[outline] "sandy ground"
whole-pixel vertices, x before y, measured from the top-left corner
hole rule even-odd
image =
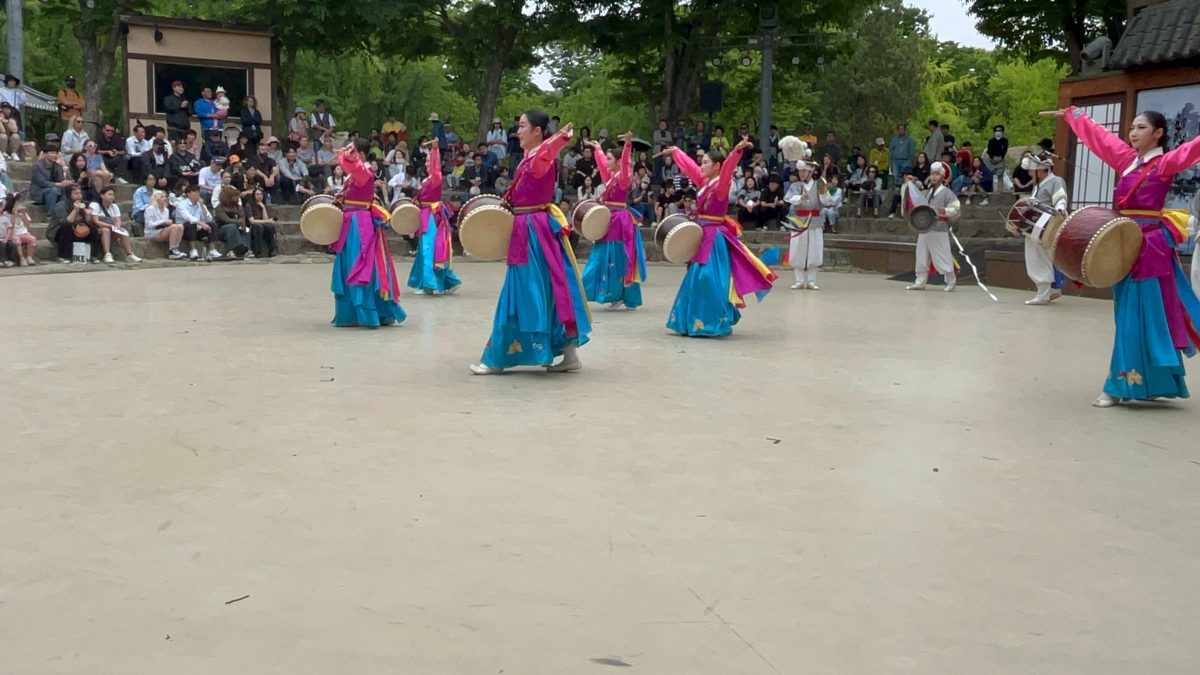
[[[327,265],[231,265],[100,274],[36,275],[0,281],[4,404],[0,422],[0,673],[605,673],[723,674],[822,673],[1193,673],[1199,670],[1200,451],[1195,447],[1196,404],[1190,401],[1101,410],[1089,407],[1108,366],[1112,306],[1080,298],[1028,309],[1023,293],[1000,290],[997,305],[972,286],[912,294],[880,276],[825,274],[820,293],[777,289],[763,304],[750,306],[732,339],[674,338],[662,326],[682,270],[654,266],[643,310],[596,313],[583,373],[472,377],[466,370],[484,345],[503,269],[500,265],[461,264],[466,290],[453,298],[405,297],[409,320],[399,328],[332,329]]]

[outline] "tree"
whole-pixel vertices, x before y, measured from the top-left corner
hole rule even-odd
[[[88,111],[88,124],[95,125],[101,118],[101,104],[115,68],[117,50],[120,45],[121,15],[146,10],[149,6],[148,0],[51,0],[46,14],[72,27],[72,32],[80,47],[81,53],[83,80],[82,94]]]
[[[1013,50],[1031,60],[1053,57],[1064,61],[1070,64],[1072,74],[1080,71],[1082,49],[1093,36],[1106,35],[1116,44],[1123,30],[1127,11],[1127,0],[969,0],[968,11],[977,18],[976,26],[980,32],[996,39],[1006,48]]]
[[[650,118],[680,119],[687,116],[696,101],[706,61],[723,51],[722,41],[737,35],[746,36],[760,32],[760,13],[764,7],[778,7],[781,32],[790,32],[790,27],[802,27],[807,31],[832,29],[863,10],[861,3],[840,2],[836,0],[801,0],[780,3],[773,0],[696,0],[680,4],[672,0],[635,0],[608,4],[603,13],[596,13],[593,3],[577,0],[579,13],[587,18],[582,25],[581,41],[621,59],[622,66],[614,73],[628,84],[632,95],[653,100]],[[815,63],[814,52],[804,63]]]
[[[904,6],[899,0],[884,0],[852,23],[847,31],[839,36],[832,46],[840,53],[817,77],[815,89],[821,93],[820,104],[814,108],[814,121],[821,127],[838,131],[847,144],[858,144],[865,149],[868,142],[877,136],[889,137],[896,124],[909,119],[921,105],[922,86],[925,79],[925,44],[928,40],[928,17],[923,11]]]
[[[1057,108],[1057,84],[1066,73],[1066,68],[1052,59],[1043,59],[1032,63],[1021,61],[999,65],[996,76],[988,83],[988,94],[994,103],[996,111],[989,121],[989,125],[1002,124],[1006,126],[1006,133],[1014,144],[1032,145],[1042,138],[1054,136],[1056,118],[1039,116],[1040,111]]]

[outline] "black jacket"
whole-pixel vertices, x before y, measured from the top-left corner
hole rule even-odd
[[[263,121],[261,113],[258,109],[243,108],[240,115],[242,126],[242,130],[252,142],[256,142],[262,139],[262,133],[261,128]]]
[[[227,143],[223,141],[208,141],[203,144],[201,148],[201,161],[207,163],[211,161],[212,157],[216,157],[228,159],[230,155],[230,149]]]
[[[1005,137],[998,139],[993,137],[988,141],[986,154],[990,157],[1005,157],[1007,153],[1009,145],[1008,139]]]
[[[185,179],[193,183],[197,181],[196,177],[185,177],[184,172],[197,172],[201,169],[199,161],[194,156],[189,153],[180,154],[176,153],[171,155],[168,161],[169,173],[169,177],[174,181]]]
[[[168,128],[186,131],[190,125],[190,114],[187,109],[182,105],[183,101],[182,97],[177,96],[172,93],[164,98],[163,103],[164,112],[166,113],[166,121]]]

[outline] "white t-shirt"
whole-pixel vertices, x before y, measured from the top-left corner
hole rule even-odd
[[[92,202],[89,207],[93,214],[99,216],[103,216],[107,215],[115,223],[117,219],[122,215],[119,207],[116,202],[110,205],[106,213],[98,202]]]
[[[215,191],[222,185],[222,170],[219,168],[214,172],[211,165],[200,170],[198,178],[198,183],[200,187]]]
[[[169,209],[166,207],[159,209],[156,204],[152,204],[146,208],[144,213],[145,221],[145,237],[152,237],[159,228],[161,224],[170,218]]]

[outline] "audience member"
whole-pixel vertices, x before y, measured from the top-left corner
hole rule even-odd
[[[154,176],[157,180],[157,187],[161,189],[166,188],[170,183],[170,175],[169,156],[165,140],[156,138],[152,143],[151,150],[142,156],[142,164],[146,172]]]
[[[95,201],[90,204],[90,211],[97,217],[96,224],[100,232],[101,245],[104,252],[103,262],[111,264],[114,260],[111,251],[111,240],[115,237],[124,250],[127,261],[138,264],[142,260],[133,253],[129,232],[122,227],[120,209],[115,200],[115,190],[110,185],[99,192],[99,201]]]
[[[737,218],[744,228],[760,226],[757,209],[758,210],[761,193],[753,176],[747,176],[737,193],[734,200],[737,210]]]
[[[937,120],[930,120],[927,125],[928,135],[923,148],[923,153],[927,159],[939,157],[944,148],[944,139]]]
[[[1006,172],[1005,160],[1009,147],[1009,142],[1005,135],[1005,125],[996,125],[993,129],[993,137],[988,141],[986,149],[986,166],[993,174],[997,187],[1004,186],[1004,179]]]
[[[68,129],[72,119],[76,116],[82,117],[86,108],[85,102],[82,96],[76,89],[76,78],[72,75],[68,75],[65,79],[64,88],[60,89],[57,95],[57,100],[60,117],[62,121],[68,123]]]
[[[11,114],[19,130],[23,120],[23,111],[27,102],[27,95],[21,87],[21,80],[12,74],[7,74],[5,81],[5,87],[0,90],[0,103],[7,103],[12,112]],[[10,159],[19,160],[19,158],[10,156]]]
[[[12,243],[15,247],[20,266],[37,266],[36,255],[37,238],[29,232],[29,228],[32,223],[26,208],[22,206],[15,206],[21,197],[21,193],[10,193],[4,199],[3,209],[0,213],[0,239]]]
[[[251,251],[248,255],[252,257],[256,256],[269,258],[274,256],[277,249],[276,240],[276,231],[278,218],[266,200],[266,193],[260,188],[255,188],[248,203],[245,214],[251,237]]]
[[[834,176],[828,183],[828,195],[831,201],[828,206],[822,205],[820,212],[820,226],[826,231],[832,234],[838,234],[837,226],[839,218],[840,208],[842,205],[845,192],[840,186],[840,176]]]
[[[291,148],[286,152],[284,161],[279,167],[282,198],[284,202],[299,204],[302,200],[301,194],[306,197],[314,195],[313,190],[308,187],[309,171],[307,166],[297,158],[297,150]]]
[[[989,204],[988,196],[993,190],[993,175],[991,171],[985,164],[982,157],[974,157],[970,181],[961,193],[967,197],[966,204],[971,204],[974,196],[981,195],[983,199],[979,202],[980,206]]]
[[[191,184],[197,183],[202,166],[199,160],[188,151],[186,139],[179,139],[176,144],[175,152],[170,156],[168,164],[169,168],[168,174],[171,181],[185,180]]]
[[[21,161],[21,137],[14,109],[6,102],[0,102],[0,154],[4,155],[6,159]]]
[[[76,186],[72,186],[64,199],[59,201],[55,208],[49,215],[49,223],[46,233],[47,239],[55,243],[59,262],[66,264],[72,262],[74,243],[87,243],[91,248],[90,261],[98,264],[101,245],[98,228],[94,224],[94,216],[88,208],[81,190]]]
[[[33,201],[43,204],[47,212],[53,212],[55,206],[61,197],[64,189],[72,185],[74,181],[64,175],[63,167],[59,162],[59,154],[57,145],[50,144],[46,147],[41,157],[32,167],[30,191]]]
[[[316,107],[310,122],[309,132],[310,140],[315,144],[320,142],[326,136],[332,136],[333,131],[337,128],[336,121],[328,109],[327,102],[323,99],[317,99],[315,103]]]
[[[186,133],[190,128],[190,120],[189,103],[184,97],[184,84],[179,80],[175,80],[172,84],[172,93],[164,97],[162,104],[166,119],[168,138],[172,140],[186,139]]]
[[[148,175],[145,180],[143,185],[138,187],[134,192],[132,205],[131,218],[135,223],[145,226],[145,211],[152,203],[152,198],[153,194],[156,189],[156,180],[153,176]],[[139,236],[135,229],[134,236]]]
[[[860,184],[861,200],[857,214],[860,218],[865,210],[876,218],[880,217],[879,210],[882,205],[883,181],[879,177],[877,167],[869,166],[866,171],[865,180]]]
[[[242,129],[241,133],[245,134],[252,144],[257,144],[263,137],[262,127],[263,121],[261,112],[257,107],[257,99],[252,95],[248,95],[244,98],[240,114],[240,118]]]
[[[61,151],[64,155],[69,156],[83,152],[84,144],[89,140],[89,136],[84,129],[84,121],[81,116],[77,115],[70,119],[69,127],[63,134],[60,146]]]
[[[223,258],[227,260],[237,260],[251,253],[249,228],[242,209],[239,191],[235,188],[222,188],[219,198],[219,203],[214,213],[215,223],[220,241],[224,242],[227,252]]]
[[[176,206],[175,219],[184,226],[184,232],[183,239],[191,244],[189,258],[193,260],[200,260],[200,254],[197,250],[196,242],[206,242],[209,247],[206,259],[213,261],[221,258],[216,237],[214,235],[214,222],[212,214],[200,197],[199,190],[197,186],[187,186],[186,199]]]
[[[229,146],[222,137],[220,130],[213,129],[209,131],[205,137],[205,141],[201,148],[200,157],[201,163],[206,163],[211,161],[213,157],[223,158],[230,157],[232,153]]]
[[[603,186],[594,184],[591,176],[585,176],[582,183],[577,189],[577,201],[592,199],[598,199],[603,193]]]
[[[150,198],[150,203],[145,210],[145,237],[150,240],[168,244],[168,258],[172,260],[182,260],[188,256],[179,248],[183,239],[185,231],[184,225],[177,222],[171,217],[167,194],[161,190],[154,190]]]
[[[210,87],[204,86],[201,91],[201,98],[193,104],[193,110],[200,122],[202,132],[207,132],[214,129],[219,131],[223,129],[223,121],[220,117],[214,100],[212,91]]]
[[[907,124],[899,124],[895,135],[891,140],[888,147],[888,158],[890,165],[890,172],[892,187],[898,189],[903,169],[912,166],[916,153],[916,144],[914,139],[907,134]]]
[[[197,184],[200,190],[201,197],[203,201],[208,202],[213,198],[213,194],[222,186],[222,167],[223,158],[214,156],[210,158],[208,166],[200,169],[197,175]]]
[[[326,193],[334,195],[341,193],[345,185],[345,174],[340,164],[335,164],[331,174],[326,180]]]

